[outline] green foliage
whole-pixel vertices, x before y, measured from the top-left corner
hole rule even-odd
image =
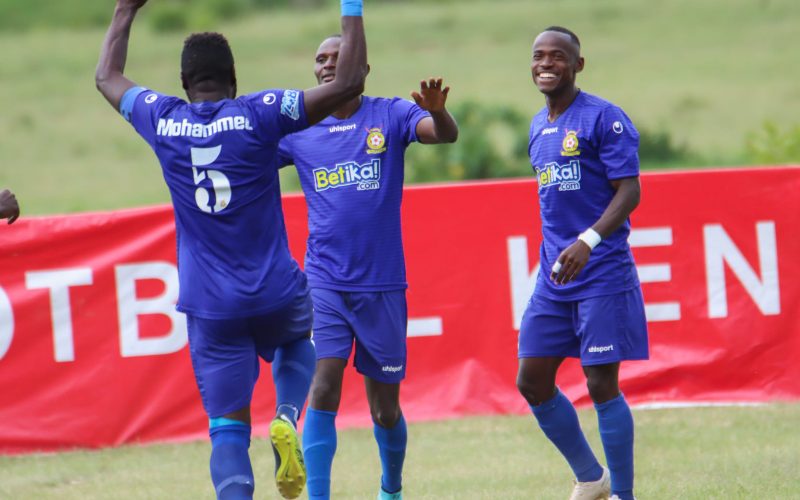
[[[263,9],[288,8],[318,8],[331,3],[333,0],[152,0],[143,11],[143,15],[151,18],[150,23],[156,32],[169,32],[187,29],[208,29],[221,20],[240,18],[253,11]],[[77,29],[104,26],[110,19],[114,4],[114,0],[82,0],[78,1],[60,0],[0,0],[0,31],[23,31],[36,28]],[[409,0],[372,0],[372,3],[399,3]]]
[[[153,6],[149,13],[149,18],[150,24],[154,31],[159,32],[172,32],[183,31],[187,29],[189,22],[187,12],[181,5],[175,2],[165,2]]]
[[[800,163],[800,124],[795,125],[784,133],[774,122],[769,121],[764,123],[761,130],[748,135],[746,142],[747,155],[753,162],[766,164],[781,163]]]
[[[530,175],[530,168],[527,160],[528,122],[529,118],[510,107],[485,105],[475,101],[467,100],[456,105],[450,110],[459,125],[459,138],[457,143],[432,147],[414,147],[409,150],[407,162],[410,166],[406,179],[411,182],[421,182],[447,180],[482,179],[496,177],[512,177]]]
[[[686,147],[682,145],[676,145],[671,137],[670,133],[665,130],[650,131],[639,127],[640,139],[639,152],[640,160],[643,164],[664,163],[674,162],[686,159],[690,156]]]
[[[197,1],[181,0],[164,1],[154,4],[149,8],[146,14],[154,31],[162,33],[175,32],[212,30],[220,20],[227,20],[235,18],[256,7],[255,0],[201,0]]]

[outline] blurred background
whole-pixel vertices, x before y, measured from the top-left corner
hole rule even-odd
[[[794,0],[667,0],[659,2],[628,0],[464,0],[458,1],[368,0],[365,11],[371,68],[366,94],[409,97],[422,78],[441,75],[452,88],[448,105],[462,126],[457,144],[432,148],[409,147],[407,179],[411,183],[531,175],[526,153],[529,119],[545,102],[530,80],[530,46],[536,34],[551,23],[574,29],[581,39],[587,66],[578,79],[579,87],[622,106],[642,133],[641,158],[644,169],[712,167],[787,163],[800,161],[800,66],[798,62],[800,3]],[[14,189],[26,215],[102,210],[169,202],[155,157],[146,145],[95,91],[93,77],[100,44],[115,3],[111,0],[0,0],[0,186]],[[184,37],[192,31],[219,30],[229,38],[236,58],[240,94],[271,87],[312,87],[313,54],[321,39],[339,30],[338,2],[331,0],[151,0],[134,24],[126,74],[138,84],[183,97],[179,79],[179,57]],[[293,169],[284,169],[282,181],[284,193],[300,189]]]

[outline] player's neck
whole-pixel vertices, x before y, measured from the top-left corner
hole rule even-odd
[[[362,99],[361,96],[359,96],[349,101],[335,111],[332,116],[340,120],[346,119],[350,117],[357,112],[360,107]]]
[[[546,102],[548,110],[548,121],[553,122],[557,120],[559,116],[567,110],[574,101],[580,92],[580,88],[573,87],[557,95],[546,95]]]
[[[199,92],[195,91],[188,97],[192,103],[205,102],[215,102],[230,98],[229,93],[220,91],[204,92]]]

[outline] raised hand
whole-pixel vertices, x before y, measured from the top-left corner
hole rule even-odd
[[[8,220],[8,224],[12,224],[19,216],[20,212],[19,206],[15,196],[12,192],[7,189],[0,191],[0,219],[7,218]]]
[[[444,111],[447,98],[450,88],[446,87],[442,88],[443,82],[442,78],[430,78],[420,82],[420,92],[412,92],[411,95],[418,106],[427,111],[433,113]]]

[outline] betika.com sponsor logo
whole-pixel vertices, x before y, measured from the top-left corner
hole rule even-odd
[[[555,186],[559,186],[558,191],[568,191],[579,190],[581,177],[580,160],[571,160],[568,164],[561,165],[556,162],[547,163],[544,167],[535,167],[540,191]]]
[[[369,162],[363,164],[359,164],[355,162],[349,162],[338,164],[332,169],[321,168],[313,170],[315,189],[318,193],[329,189],[355,185],[359,191],[380,189],[380,168],[381,160],[376,158]]]

